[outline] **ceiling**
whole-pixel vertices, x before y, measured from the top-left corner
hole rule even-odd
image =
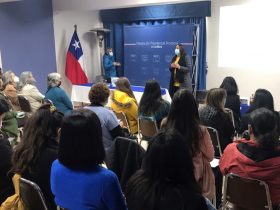
[[[121,8],[132,7],[141,6],[152,5],[156,5],[172,3],[179,3],[186,2],[203,1],[201,0],[52,0],[53,4],[53,9],[57,11],[58,10],[93,10],[110,9]]]

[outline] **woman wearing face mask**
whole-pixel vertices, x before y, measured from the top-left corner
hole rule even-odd
[[[71,101],[64,90],[61,87],[60,89],[61,81],[61,75],[58,73],[50,73],[48,76],[47,80],[48,84],[48,88],[45,95],[45,99],[46,99],[50,100],[57,109],[65,115],[70,113],[73,109],[73,106]]]
[[[169,90],[170,96],[173,97],[174,93],[179,89],[185,88],[192,92],[192,87],[190,74],[191,70],[191,62],[190,58],[185,51],[182,44],[177,44],[175,50],[175,55],[172,59],[170,67],[171,77],[170,76]]]
[[[116,77],[117,75],[116,71],[116,67],[120,66],[120,63],[114,61],[113,52],[111,47],[109,47],[106,49],[106,53],[103,56],[103,66],[105,70],[105,78],[110,84],[111,80],[111,77]]]

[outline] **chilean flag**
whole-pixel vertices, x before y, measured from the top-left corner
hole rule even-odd
[[[88,79],[84,70],[83,69],[83,53],[82,49],[76,30],[75,30],[72,37],[67,54],[66,61],[65,73],[73,85],[81,84],[85,84],[88,83]]]

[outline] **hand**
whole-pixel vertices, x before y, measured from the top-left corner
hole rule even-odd
[[[116,66],[120,66],[122,65],[118,62],[114,62],[113,65]]]
[[[175,64],[175,68],[178,69],[180,69],[180,65],[179,64]]]
[[[175,63],[171,63],[171,68],[176,68],[176,64]]]

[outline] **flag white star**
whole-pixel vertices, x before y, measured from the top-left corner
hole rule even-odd
[[[75,50],[77,50],[77,48],[80,48],[79,43],[79,41],[74,40],[75,43],[71,45],[75,47]]]

